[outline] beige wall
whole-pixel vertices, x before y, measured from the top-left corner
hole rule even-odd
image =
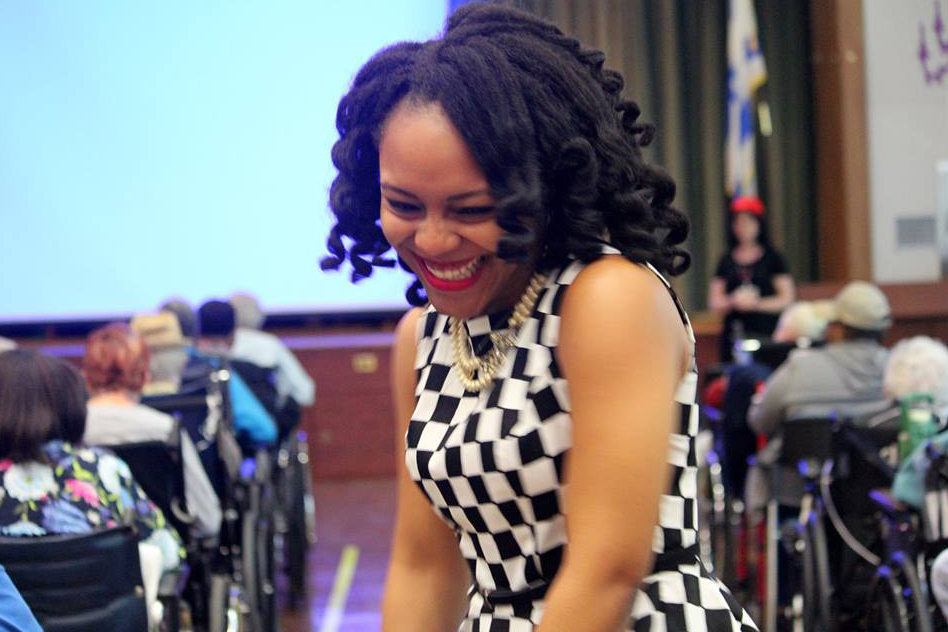
[[[863,0],[863,12],[871,232],[872,274],[876,281],[884,283],[932,280],[940,277],[937,245],[919,246],[900,246],[897,242],[897,219],[909,217],[936,217],[936,162],[948,159],[948,72],[940,82],[927,83],[919,58],[920,30],[924,33],[930,53],[929,66],[932,70],[948,63],[948,53],[941,53],[933,28],[935,16],[933,0]],[[948,24],[948,5],[940,0],[944,20]]]

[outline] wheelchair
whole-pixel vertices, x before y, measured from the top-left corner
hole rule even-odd
[[[62,535],[35,537],[0,537],[0,561],[39,622],[46,632],[148,632],[148,621],[137,538],[132,526],[123,526],[81,535]]]
[[[915,510],[900,503],[886,490],[873,490],[872,497],[882,516],[882,528],[885,539],[885,549],[867,598],[867,626],[871,629],[899,632],[943,632],[948,629],[948,623],[932,598],[933,591],[929,582],[934,558],[948,547],[948,454],[928,441],[924,448],[928,466],[924,473],[924,499],[921,509]]]
[[[172,415],[190,435],[211,481],[220,499],[223,518],[218,541],[211,546],[205,542],[192,548],[198,569],[189,591],[195,627],[210,632],[249,630],[253,632],[275,632],[278,628],[274,575],[274,558],[273,487],[271,481],[271,459],[267,450],[259,450],[250,457],[244,457],[234,434],[228,391],[230,368],[224,361],[220,366],[206,366],[186,370],[180,391],[176,394],[144,397],[140,403]]]
[[[300,407],[291,397],[280,397],[275,386],[274,369],[239,360],[230,360],[230,366],[236,371],[276,422],[278,427],[279,445],[274,455],[272,478],[275,496],[272,508],[274,512],[275,558],[287,575],[289,590],[289,607],[294,610],[306,596],[307,555],[310,547],[315,541],[315,504],[313,499],[307,436],[304,431],[299,430],[302,414]]]
[[[278,452],[276,473],[277,511],[277,559],[282,561],[289,583],[289,607],[294,610],[305,598],[306,594],[307,561],[309,549],[316,542],[315,527],[315,503],[313,495],[307,435],[304,431],[298,431],[283,439]]]
[[[766,527],[755,512],[748,511],[744,498],[744,481],[762,443],[746,425],[746,417],[755,388],[796,349],[802,346],[813,346],[809,341],[797,343],[777,343],[770,340],[737,336],[734,342],[733,363],[713,366],[706,371],[701,408],[701,423],[703,430],[713,438],[699,473],[699,507],[701,514],[699,534],[700,551],[705,565],[730,587],[739,600],[755,614],[764,601],[765,579],[759,572],[765,548]]]
[[[775,500],[769,507],[767,629],[777,629],[777,547],[782,547],[791,563],[789,617],[793,629],[808,632],[831,632],[856,629],[932,632],[933,622],[941,618],[929,598],[926,553],[920,530],[925,518],[893,501],[884,490],[891,486],[896,469],[884,456],[897,439],[898,429],[891,426],[866,426],[859,417],[842,418],[825,416],[794,419],[785,423],[780,464],[795,467],[802,480],[804,492],[795,518],[778,523]],[[843,606],[854,618],[844,623]]]
[[[164,608],[163,628],[169,632],[177,632],[180,625],[181,599],[185,597],[186,587],[206,584],[208,565],[202,550],[208,546],[194,536],[191,529],[194,519],[187,508],[180,443],[180,430],[175,426],[167,442],[159,441],[148,441],[106,446],[128,465],[133,477],[149,498],[162,512],[184,542],[187,554],[187,564],[179,571],[167,573],[163,576],[158,596]]]

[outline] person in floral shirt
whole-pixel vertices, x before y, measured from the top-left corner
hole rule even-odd
[[[86,417],[86,393],[83,380],[78,371],[63,361],[34,351],[15,350],[0,353],[0,536],[40,536],[58,534],[80,534],[124,524],[133,525],[141,542],[157,546],[162,551],[164,569],[177,567],[184,556],[180,538],[132,477],[128,467],[123,461],[106,450],[81,446]]]

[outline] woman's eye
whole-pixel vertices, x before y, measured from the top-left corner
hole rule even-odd
[[[457,208],[454,212],[461,217],[470,218],[478,218],[491,215],[495,210],[493,206],[488,205],[484,206],[466,206]]]
[[[394,211],[404,213],[413,213],[420,210],[420,206],[417,204],[386,198],[387,203]]]

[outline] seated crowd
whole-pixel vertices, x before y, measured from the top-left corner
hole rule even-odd
[[[116,525],[133,524],[140,547],[147,594],[153,601],[155,592],[147,577],[149,564],[165,571],[194,562],[193,541],[215,542],[223,536],[229,499],[214,461],[227,461],[228,447],[211,443],[218,418],[209,410],[196,426],[158,410],[161,399],[191,392],[224,371],[235,463],[276,446],[298,424],[300,407],[313,404],[314,384],[295,357],[278,338],[260,330],[264,316],[252,297],[237,294],[228,301],[208,301],[195,312],[183,300],[168,301],[158,313],[137,315],[129,324],[111,323],[89,334],[80,372],[67,362],[6,343],[0,350],[0,537],[79,534]],[[783,312],[773,338],[742,345],[704,397],[722,411],[717,433],[725,486],[752,516],[773,502],[782,520],[799,515],[804,486],[798,471],[781,463],[784,428],[799,418],[842,416],[871,433],[881,458],[900,471],[893,484],[894,496],[909,507],[922,507],[925,453],[900,454],[894,443],[904,423],[907,402],[922,402],[940,424],[932,445],[948,451],[948,347],[924,335],[900,341],[889,351],[882,341],[893,321],[888,300],[878,286],[854,281],[830,301],[796,302]],[[145,442],[165,442],[179,447],[187,516],[167,516],[148,498],[127,465],[109,450]],[[870,569],[837,542],[831,542],[841,630],[857,625]],[[7,618],[25,630],[39,629],[0,566],[0,626]],[[931,560],[931,585],[936,603],[948,614],[948,552]],[[879,546],[876,519],[868,515],[847,515],[853,533],[869,547]],[[844,512],[859,514],[868,503],[841,503]],[[149,611],[156,622],[162,614],[153,602]],[[186,525],[180,535],[171,524]]]
[[[882,342],[893,321],[887,296],[872,283],[854,282],[845,286],[832,301],[798,302],[786,309],[771,340],[736,341],[734,359],[705,390],[705,404],[718,411],[715,432],[722,465],[722,478],[730,498],[738,500],[738,511],[747,513],[748,524],[759,523],[769,502],[776,506],[778,524],[793,522],[800,514],[805,485],[797,466],[783,461],[785,428],[798,420],[829,418],[843,420],[863,437],[880,462],[898,475],[859,476],[833,478],[829,493],[847,531],[842,537],[827,526],[836,625],[841,629],[863,629],[868,586],[876,570],[845,543],[848,536],[878,554],[884,546],[877,513],[868,494],[881,483],[891,488],[895,499],[920,510],[925,475],[902,476],[908,462],[924,458],[924,449],[918,445],[910,458],[904,453],[905,425],[910,406],[920,407],[936,421],[931,425],[932,443],[944,451],[948,446],[948,348],[939,341],[923,335],[901,340],[889,351]],[[936,605],[948,616],[948,553],[931,560],[931,591]],[[789,608],[791,595],[784,590],[796,572],[784,546],[777,546],[777,606]]]
[[[203,563],[195,551],[225,550],[222,523],[225,507],[239,507],[219,478],[223,468],[208,468],[208,463],[226,458],[222,448],[207,449],[221,424],[232,427],[234,467],[274,450],[300,421],[300,407],[313,404],[315,386],[292,352],[276,337],[259,330],[264,318],[253,298],[239,294],[233,302],[207,301],[196,313],[183,301],[169,301],[158,313],[138,315],[129,323],[111,323],[90,333],[80,371],[69,362],[32,350],[22,350],[4,339],[0,352],[0,538],[83,534],[129,524],[138,541],[150,625],[159,626],[163,615],[157,596],[161,573]],[[184,498],[180,507],[162,509],[148,497],[127,463],[114,454],[124,447],[149,444],[166,445],[179,456]],[[154,400],[186,392],[196,383],[218,373],[225,375],[227,405],[207,408],[196,428],[148,404]],[[0,563],[0,629],[37,630],[41,629],[24,604]],[[202,610],[202,605],[184,604],[185,611]],[[241,310],[241,327],[235,305]]]

